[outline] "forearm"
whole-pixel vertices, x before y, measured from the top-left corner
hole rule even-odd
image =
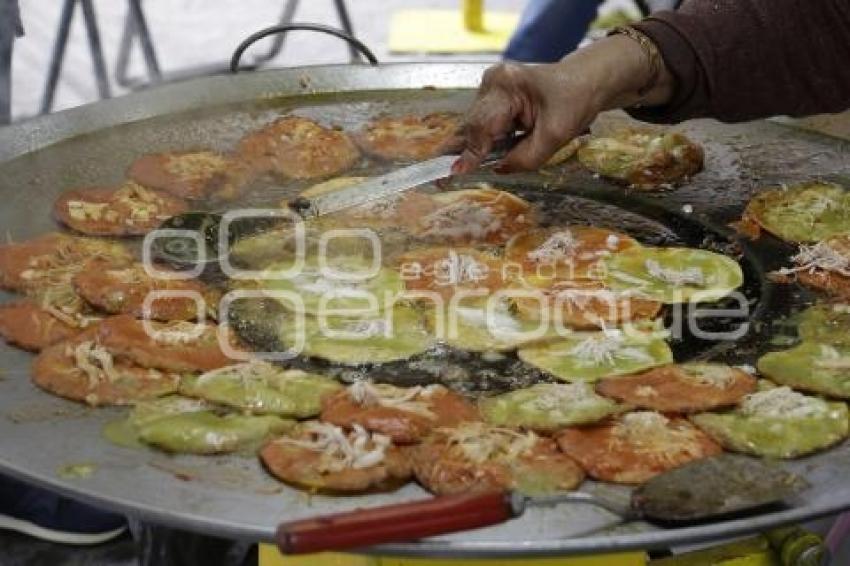
[[[646,121],[674,122],[696,117],[710,116],[725,121],[741,121],[781,114],[797,116],[825,112],[836,112],[850,107],[850,2],[843,0],[689,0],[676,12],[662,12],[634,26],[652,39],[660,51],[675,86],[668,99],[655,107],[632,110],[632,114]]]
[[[586,74],[584,78],[590,82],[593,92],[598,93],[599,98],[596,104],[600,110],[608,110],[625,107],[662,105],[669,101],[674,89],[674,79],[663,63],[655,77],[646,53],[634,39],[621,35],[614,35],[600,40],[565,57],[558,65],[567,72],[578,70]],[[640,91],[648,86],[646,93]]]

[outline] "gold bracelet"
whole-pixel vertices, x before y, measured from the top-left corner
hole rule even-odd
[[[661,55],[656,45],[646,34],[631,26],[618,26],[609,32],[607,36],[618,35],[623,35],[632,39],[638,43],[647,59],[650,71],[650,75],[645,85],[637,91],[638,95],[643,96],[651,90],[657,83],[660,73],[662,61]]]

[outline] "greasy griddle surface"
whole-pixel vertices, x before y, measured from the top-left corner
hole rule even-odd
[[[92,410],[46,395],[30,385],[28,374],[29,355],[0,345],[4,372],[0,377],[0,419],[4,420],[0,449],[0,466],[118,509],[128,510],[153,520],[219,534],[270,539],[276,522],[419,497],[424,493],[412,484],[395,493],[348,498],[309,497],[280,485],[262,471],[256,459],[236,456],[215,458],[171,457],[153,451],[125,449],[108,443],[101,435],[102,426],[123,413],[114,409]],[[820,175],[850,175],[847,143],[763,122],[729,126],[698,120],[678,128],[706,148],[706,171],[680,190],[658,195],[634,194],[596,178],[572,164],[543,173],[505,177],[480,177],[544,205],[548,223],[582,221],[625,231],[648,243],[703,245],[716,249],[730,249],[728,222],[735,219],[755,189],[766,184],[797,181]],[[230,148],[243,133],[288,110],[354,131],[369,117],[385,112],[395,113],[463,110],[471,93],[419,90],[289,98],[260,104],[220,107],[136,122],[81,136],[0,164],[0,189],[4,198],[0,221],[7,238],[24,239],[56,228],[49,211],[56,194],[70,187],[120,182],[126,167],[140,153],[198,147]],[[417,547],[396,547],[397,551],[504,553],[647,547],[730,534],[784,520],[794,520],[850,504],[850,483],[844,480],[850,460],[850,448],[846,446],[793,463],[791,467],[804,473],[814,486],[801,505],[789,513],[686,529],[657,530],[641,522],[619,527],[610,515],[596,508],[576,505],[530,511],[523,519],[493,528],[427,542]],[[763,279],[764,271],[781,266],[790,249],[767,238],[743,247],[748,294],[756,303],[754,332],[737,344],[673,344],[681,360],[696,355],[751,365],[760,351],[770,348],[771,325],[764,323],[794,309],[809,299],[793,288],[776,288]],[[272,205],[299,192],[306,182],[261,190],[245,200],[252,206]],[[70,478],[60,475],[64,466],[91,462],[95,470],[90,478]],[[602,129],[628,123],[620,113],[601,118],[596,127]],[[624,490],[587,482],[588,489]],[[693,207],[693,214],[683,213],[684,204]]]

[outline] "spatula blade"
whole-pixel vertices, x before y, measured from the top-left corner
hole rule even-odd
[[[634,491],[632,498],[632,505],[637,513],[649,519],[665,521],[691,521],[740,512],[779,502],[798,494],[809,487],[808,481],[777,464],[740,455],[724,454],[719,456],[697,461],[657,476]]]

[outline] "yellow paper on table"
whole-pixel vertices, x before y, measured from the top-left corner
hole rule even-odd
[[[389,39],[389,48],[390,52],[425,53],[497,53],[503,50],[519,21],[518,13],[495,11],[484,11],[482,15],[482,31],[473,31],[466,28],[464,21],[464,14],[461,10],[413,9],[396,11],[391,17]]]
[[[645,566],[647,562],[646,555],[642,552],[632,552],[564,558],[464,560],[456,559],[400,558],[388,557],[374,557],[335,553],[326,553],[302,556],[282,556],[273,545],[260,544],[259,566]]]

